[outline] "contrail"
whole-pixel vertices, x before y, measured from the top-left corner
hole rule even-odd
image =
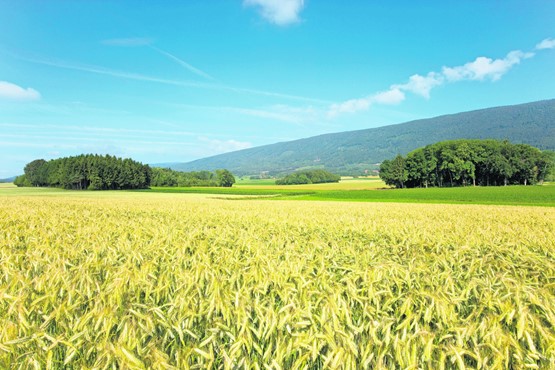
[[[181,59],[170,53],[156,47],[152,45],[146,45],[161,54],[167,57],[176,62],[188,70],[202,77],[212,81],[216,81],[216,79],[210,75],[203,71],[195,67]]]
[[[312,103],[328,104],[332,102],[324,100],[301,96],[261,90],[236,87],[222,84],[216,81],[212,82],[204,82],[184,81],[160,78],[152,76],[115,70],[97,66],[85,65],[81,65],[58,60],[39,59],[31,58],[9,52],[7,53],[18,59],[32,63],[46,65],[64,69],[75,70],[126,79],[144,81],[177,86],[226,91],[238,93],[268,96],[292,100],[314,102]]]

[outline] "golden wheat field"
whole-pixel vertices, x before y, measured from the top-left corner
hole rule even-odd
[[[0,368],[43,369],[157,369],[218,368],[231,369],[410,368],[414,369],[469,368],[490,369],[555,368],[555,208],[530,207],[314,202],[211,199],[205,196],[158,194],[64,196],[0,196]]]

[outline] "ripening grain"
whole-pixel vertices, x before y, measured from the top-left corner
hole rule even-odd
[[[121,196],[67,197],[0,197],[0,368],[151,368],[155,369],[184,368],[429,368],[547,368],[555,366],[555,208],[397,204],[372,204],[219,200],[180,195],[138,194],[132,197]]]

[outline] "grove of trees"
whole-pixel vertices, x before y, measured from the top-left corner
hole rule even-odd
[[[130,159],[123,159],[108,155],[104,156],[90,154],[61,158],[48,161],[37,159],[27,164],[24,169],[24,175],[18,176],[13,183],[18,186],[56,187],[77,190],[103,190],[142,189],[151,186],[179,186],[183,187],[204,186],[214,186],[231,187],[235,182],[235,178],[231,172],[225,169],[214,171],[182,172],[161,168],[153,168]]]
[[[494,186],[516,184],[524,185],[542,183],[555,167],[555,152],[543,151],[526,144],[513,144],[507,141],[489,140],[454,140],[431,144],[408,153],[406,157],[399,155],[391,160],[384,160],[380,167],[380,177],[386,184],[401,188],[426,187],[430,186],[439,187],[464,186],[469,185]]]
[[[27,164],[24,169],[24,174],[16,178],[14,182],[17,186],[59,187],[64,189],[85,190],[111,190],[148,188],[151,178],[151,169],[148,165],[144,165],[131,159],[124,159],[108,155],[104,156],[89,154],[62,158],[47,161],[38,159]]]
[[[306,184],[329,183],[336,182],[340,182],[340,176],[331,173],[325,170],[319,169],[312,170],[300,171],[288,175],[281,179],[276,180],[276,185],[285,185]]]
[[[216,170],[215,172],[205,171],[182,172],[164,168],[152,168],[151,186],[170,187],[192,187],[196,186],[211,187],[231,187],[235,182],[235,178],[231,172],[225,169]]]

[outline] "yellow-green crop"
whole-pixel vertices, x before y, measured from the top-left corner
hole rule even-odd
[[[477,368],[490,369],[555,368],[555,208],[525,207],[276,201],[220,200],[187,195],[153,194],[66,197],[58,196],[0,197],[0,368],[158,369],[207,368],[303,369],[312,368]]]

